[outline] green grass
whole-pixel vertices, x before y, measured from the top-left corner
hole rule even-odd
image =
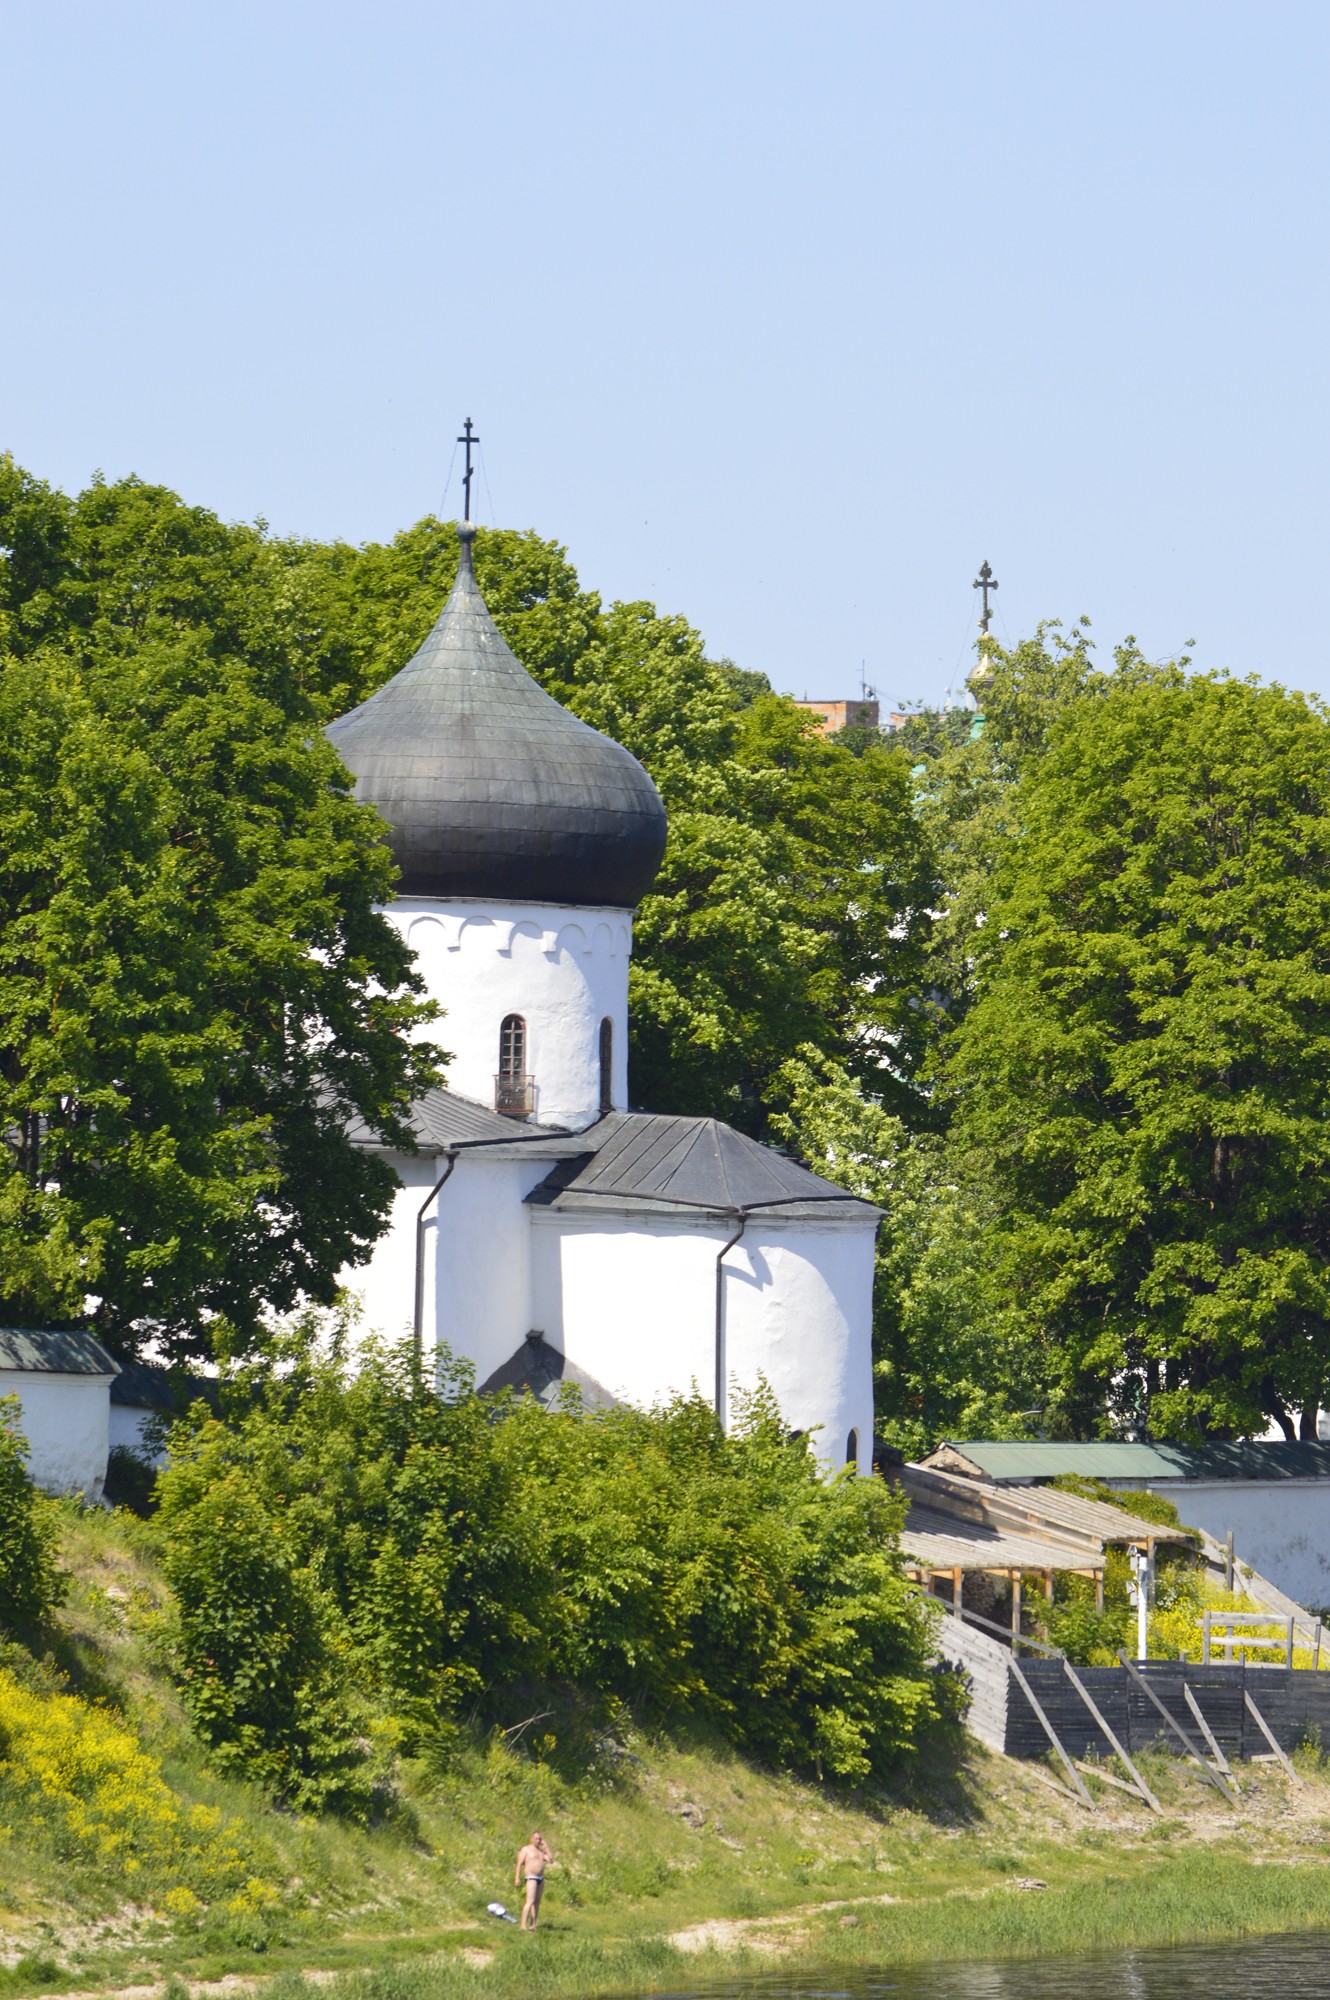
[[[237,1973],[272,1975],[272,2000],[330,1990],[301,1985],[302,1969],[333,1973],[340,2000],[447,2000],[450,1995],[628,1994],[775,1964],[899,1962],[1064,1952],[1330,1926],[1330,1789],[1320,1757],[1302,1754],[1306,1784],[1295,1794],[1270,1766],[1244,1772],[1241,1810],[1230,1814],[1193,1771],[1163,1755],[1142,1760],[1169,1817],[1161,1822],[1091,1778],[1105,1811],[1093,1818],[1060,1803],[1023,1768],[976,1752],[957,1769],[919,1771],[892,1796],[855,1797],[751,1767],[717,1743],[682,1734],[624,1734],[629,1756],[588,1754],[546,1722],[533,1751],[472,1742],[444,1773],[399,1761],[394,1809],[375,1831],[273,1813],[255,1793],[207,1771],[158,1659],[161,1590],[143,1534],[117,1515],[69,1518],[65,1556],[77,1578],[48,1664],[133,1726],[183,1800],[220,1809],[248,1845],[265,1892],[244,1908],[165,1909],[161,1884],[94,1859],[61,1858],[40,1825],[15,1822],[0,1837],[0,2000],[174,1978],[192,1983]],[[543,1928],[533,1939],[486,1917],[491,1898],[514,1904],[513,1851],[539,1825],[555,1850]],[[739,1924],[714,1947],[685,1957],[670,1936],[711,1923]],[[1040,1892],[1014,1886],[1021,1876],[1047,1883]]]

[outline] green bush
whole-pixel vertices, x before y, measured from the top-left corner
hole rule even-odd
[[[251,1778],[281,1802],[307,1808],[364,1806],[366,1793],[358,1771],[360,1759],[343,1689],[344,1675],[328,1637],[326,1614],[310,1572],[294,1562],[281,1527],[238,1469],[231,1468],[202,1487],[182,1476],[175,1487],[165,1550],[165,1569],[175,1593],[172,1657],[178,1682],[196,1728],[221,1769]]]
[[[448,1365],[436,1386],[420,1384],[408,1353],[369,1347],[355,1372],[307,1351],[247,1375],[221,1420],[196,1412],[176,1431],[158,1499],[180,1618],[178,1656],[187,1701],[207,1739],[254,1770],[285,1771],[315,1754],[309,1726],[337,1661],[364,1702],[395,1718],[408,1745],[438,1748],[463,1716],[511,1721],[511,1701],[543,1686],[601,1703],[626,1702],[645,1719],[694,1715],[719,1725],[734,1744],[778,1764],[821,1769],[848,1779],[887,1774],[929,1727],[955,1714],[957,1692],[931,1670],[928,1618],[907,1589],[897,1548],[902,1502],[879,1481],[846,1475],[827,1484],[805,1446],[789,1442],[769,1397],[754,1398],[725,1437],[704,1402],[683,1399],[652,1413],[476,1397],[465,1371]]]
[[[37,1493],[27,1471],[28,1446],[20,1428],[20,1406],[17,1396],[0,1397],[0,1630],[12,1631],[39,1624],[63,1597],[63,1581],[55,1560],[55,1524],[50,1506]]]
[[[143,1518],[151,1516],[155,1502],[156,1469],[151,1461],[140,1452],[119,1444],[110,1449],[104,1491],[105,1502],[114,1507],[123,1507]]]

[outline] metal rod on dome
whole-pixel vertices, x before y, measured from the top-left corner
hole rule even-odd
[[[478,444],[480,440],[478,434],[474,433],[472,420],[469,416],[465,421],[463,433],[455,440],[465,446],[463,488],[464,486],[464,521],[470,523],[471,482],[473,476],[472,455],[473,445]]]

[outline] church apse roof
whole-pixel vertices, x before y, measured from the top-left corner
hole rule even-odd
[[[354,776],[356,797],[380,810],[401,872],[399,894],[632,909],[641,901],[657,872],[667,838],[665,808],[649,775],[627,750],[587,725],[542,690],[504,642],[479,592],[472,565],[473,524],[459,525],[460,561],[454,589],[433,629],[410,661],[369,699],[328,726],[327,735]]]
[[[616,1201],[676,1213],[689,1209],[717,1214],[772,1210],[793,1219],[870,1220],[880,1211],[787,1157],[713,1119],[644,1113],[611,1113],[578,1137],[580,1156],[560,1162],[526,1200],[535,1206],[608,1210]]]

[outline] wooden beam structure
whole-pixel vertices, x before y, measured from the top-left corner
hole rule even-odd
[[[1230,1803],[1236,1805],[1239,1797],[1218,1770],[1211,1766],[1179,1723],[1125,1652],[1120,1649],[1118,1657],[1129,1678],[1147,1697],[1182,1744],[1185,1751],[1198,1765],[1204,1774]]]
[[[1076,1796],[1091,1811],[1096,1810],[1094,1802],[1077,1771],[1074,1763],[1063,1746],[1028,1680],[1013,1654],[1010,1671],[1024,1693],[1036,1717],[1042,1726],[1055,1752],[1067,1773]]]
[[[1163,1818],[1163,1809],[1070,1663],[1064,1659],[1063,1664],[1067,1676],[1077,1691],[1114,1752],[1130,1775],[1141,1798],[1157,1814]]]

